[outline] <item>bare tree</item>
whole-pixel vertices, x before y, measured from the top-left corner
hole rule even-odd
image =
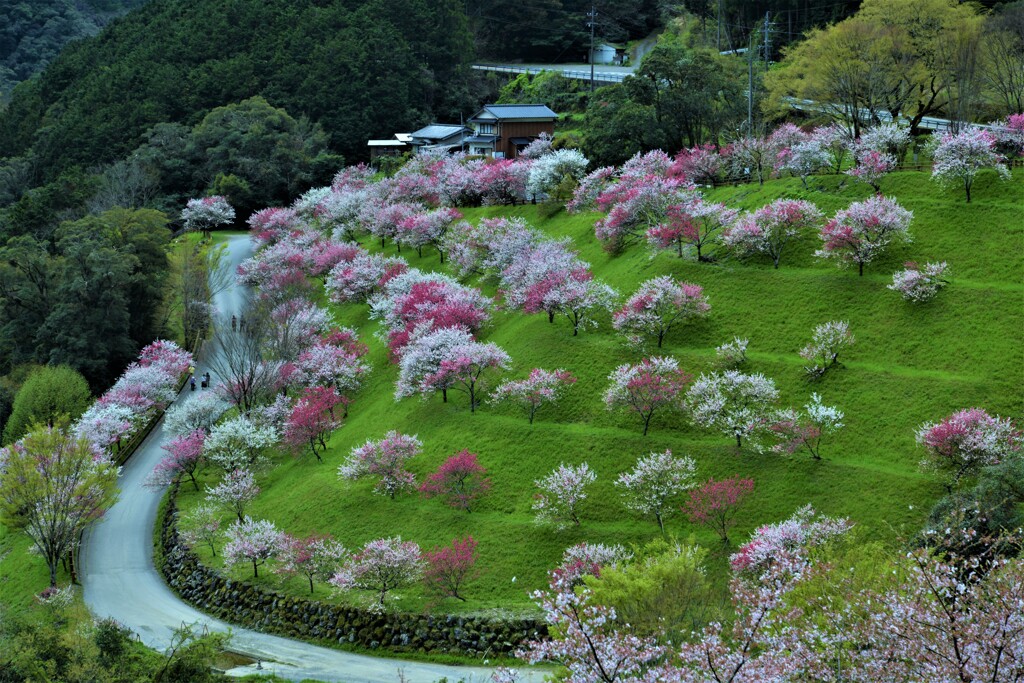
[[[178,241],[169,255],[171,267],[171,279],[173,290],[170,295],[166,315],[180,314],[186,348],[194,352],[209,333],[213,315],[212,298],[231,285],[233,275],[227,265],[226,245],[197,244],[187,239]]]
[[[144,207],[153,199],[158,189],[158,183],[154,173],[136,158],[131,157],[112,164],[102,171],[101,188],[88,204],[89,213],[99,213],[117,207],[133,209]]]
[[[270,320],[257,309],[249,309],[244,316],[244,328],[235,331],[222,327],[210,343],[209,364],[227,399],[246,415],[259,404],[271,398],[275,392],[278,381],[280,364],[267,358],[266,351],[270,329]]]
[[[990,94],[1000,105],[1005,106],[1008,113],[1024,113],[1024,7],[1008,9],[990,18],[986,24],[986,31],[982,42],[984,59],[982,76]]]

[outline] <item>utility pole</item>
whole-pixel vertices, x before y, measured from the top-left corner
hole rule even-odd
[[[753,100],[754,90],[753,67],[753,61],[754,33],[753,29],[750,33],[750,38],[747,52],[748,62],[748,108],[747,131],[747,137],[752,139],[753,135]]]
[[[764,47],[765,51],[764,55],[766,72],[768,67],[771,53],[771,26],[770,11],[766,12],[764,27]]]
[[[589,56],[590,68],[590,89],[593,93],[595,89],[594,74],[594,51],[595,29],[597,13],[595,4],[592,4],[591,10],[588,14],[589,20],[588,24],[590,29],[590,52]]]
[[[717,7],[716,21],[717,29],[717,50],[721,52],[722,17],[722,0],[718,0]]]

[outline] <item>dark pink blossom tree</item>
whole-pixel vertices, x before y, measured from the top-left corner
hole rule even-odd
[[[1019,454],[1022,448],[1022,434],[1010,419],[990,415],[982,408],[969,408],[955,413],[936,423],[925,423],[916,432],[916,441],[927,449],[927,456],[922,462],[923,467],[948,473],[950,478],[947,487],[950,491],[962,478],[976,474],[982,467],[997,464],[1004,459]]]
[[[712,478],[698,488],[690,490],[689,499],[683,507],[683,511],[692,522],[707,526],[718,533],[723,543],[729,543],[728,532],[735,524],[737,514],[742,503],[754,490],[754,480],[735,477],[717,481]]]
[[[486,475],[487,470],[478,463],[477,454],[463,450],[448,458],[435,472],[429,475],[419,489],[427,498],[440,497],[450,506],[470,512],[473,504],[491,488],[491,481]]]
[[[187,434],[173,437],[161,446],[167,453],[156,466],[146,481],[148,487],[162,488],[183,476],[187,475],[192,482],[196,491],[200,490],[195,477],[195,473],[202,461],[203,447],[206,435],[203,430],[196,430]]]
[[[839,212],[821,228],[820,236],[824,246],[814,254],[821,258],[836,258],[841,265],[858,264],[859,275],[863,275],[864,266],[872,261],[895,239],[910,243],[909,225],[913,217],[912,212],[903,208],[893,199],[878,195],[859,202],[854,202],[846,209]]]
[[[643,435],[647,434],[651,419],[655,413],[663,409],[680,409],[687,384],[692,380],[692,376],[680,370],[676,359],[665,357],[653,357],[644,359],[638,364],[623,364],[609,375],[610,385],[603,397],[608,410],[624,407],[637,413],[643,421]]]
[[[771,257],[775,268],[778,269],[782,253],[791,240],[799,239],[802,233],[818,227],[824,217],[813,203],[802,200],[778,199],[750,213],[745,214],[725,229],[722,238],[724,244],[742,257],[757,254],[764,254]]]
[[[335,407],[342,403],[342,399],[333,387],[313,387],[305,390],[296,402],[284,426],[283,435],[285,443],[297,452],[307,447],[311,450],[318,462],[322,462],[321,453],[326,450],[329,434],[341,425],[341,421],[335,414]]]
[[[477,543],[470,534],[461,539],[454,538],[449,546],[439,546],[424,553],[424,581],[428,592],[441,598],[455,598],[466,602],[466,599],[461,593],[466,583],[477,577],[479,573],[475,566],[477,561]]]
[[[702,252],[717,235],[735,221],[739,211],[727,208],[724,204],[708,202],[698,195],[688,201],[669,205],[665,211],[665,220],[649,228],[646,232],[646,237],[649,243],[659,249],[673,249],[681,258],[685,246],[695,248],[698,262],[708,260]]]

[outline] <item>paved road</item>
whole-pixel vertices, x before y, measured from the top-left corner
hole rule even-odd
[[[174,630],[182,624],[200,623],[213,631],[227,631],[229,624],[205,615],[182,601],[167,587],[153,563],[153,533],[157,510],[163,492],[146,489],[142,483],[162,456],[163,426],[161,421],[121,471],[120,499],[85,537],[81,553],[83,593],[86,604],[97,617],[112,617],[136,633],[146,645],[162,652],[169,644]],[[235,627],[231,648],[263,661],[263,671],[293,680],[307,679],[359,683],[390,683],[401,678],[410,683],[429,683],[446,676],[451,681],[481,682],[489,678],[490,670],[485,668],[457,667],[404,661],[353,654]],[[233,286],[216,295],[215,306],[222,317],[241,312],[245,301],[244,292]],[[252,253],[247,236],[229,236],[228,245],[232,273],[239,262]],[[234,675],[253,673],[255,665],[231,670]],[[191,394],[186,388],[177,400],[189,400]]]

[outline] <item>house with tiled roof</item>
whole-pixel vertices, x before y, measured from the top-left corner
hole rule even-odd
[[[516,104],[506,105],[488,104],[467,121],[473,127],[473,134],[465,140],[466,151],[472,154],[511,159],[516,158],[519,152],[543,132],[553,135],[555,122],[559,115],[543,104]]]
[[[431,124],[411,133],[411,145],[416,148],[418,152],[429,151],[459,151],[463,149],[464,141],[474,133],[472,129],[460,124],[451,124],[431,123]]]

